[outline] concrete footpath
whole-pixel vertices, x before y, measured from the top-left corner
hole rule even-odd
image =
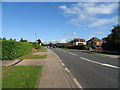
[[[48,49],[48,51],[43,53],[48,56],[47,57],[46,59],[25,59],[15,65],[16,66],[21,66],[21,65],[25,66],[36,65],[34,66],[39,65],[43,65],[42,76],[41,75],[37,86],[35,87],[38,88],[71,88],[71,85],[67,77],[66,76],[64,69],[61,63],[58,59],[54,52],[50,49]],[[36,52],[35,54],[34,52],[34,56],[36,54],[40,54],[40,56],[42,52]]]
[[[41,79],[40,82],[40,86],[39,84],[38,88],[71,88],[70,84],[67,79],[63,70],[63,68],[57,57],[55,55],[51,50],[48,50],[48,58],[47,58],[45,63],[44,66]]]

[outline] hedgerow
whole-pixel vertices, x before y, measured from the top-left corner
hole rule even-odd
[[[30,43],[24,42],[20,42],[9,40],[3,40],[2,43],[2,60],[6,59],[7,61],[8,59],[11,60],[26,54],[32,51],[32,49],[33,45]]]
[[[60,45],[56,47],[62,48],[73,49],[77,49],[81,50],[85,49],[85,45]]]

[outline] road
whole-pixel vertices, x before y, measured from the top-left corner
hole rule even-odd
[[[53,48],[52,50],[56,53],[65,65],[71,72],[73,75],[77,80],[82,87],[83,88],[118,88],[118,71],[120,68],[119,66],[118,68],[118,59],[113,58],[105,56],[103,56],[95,54],[86,53],[78,50],[72,50],[57,48]]]

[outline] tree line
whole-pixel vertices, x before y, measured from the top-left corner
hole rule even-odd
[[[120,51],[120,25],[115,25],[113,29],[112,29],[110,34],[106,37],[105,37],[101,40],[103,40],[103,42],[102,46],[103,50],[109,50]]]

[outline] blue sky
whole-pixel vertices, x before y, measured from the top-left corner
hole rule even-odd
[[[55,42],[65,42],[75,38],[82,38],[86,40],[87,40],[93,37],[97,37],[101,39],[102,38],[108,35],[113,27],[113,25],[117,24],[118,20],[118,7],[117,3],[105,3],[107,2],[101,3],[94,3],[96,2],[90,3],[75,3],[61,2],[63,3],[57,2],[17,2],[15,3],[11,2],[7,3],[7,2],[2,4],[2,30],[2,37],[6,37],[7,39],[11,38],[19,40],[22,38],[31,41],[35,41],[35,33],[37,33],[37,38],[42,40],[44,43]]]

